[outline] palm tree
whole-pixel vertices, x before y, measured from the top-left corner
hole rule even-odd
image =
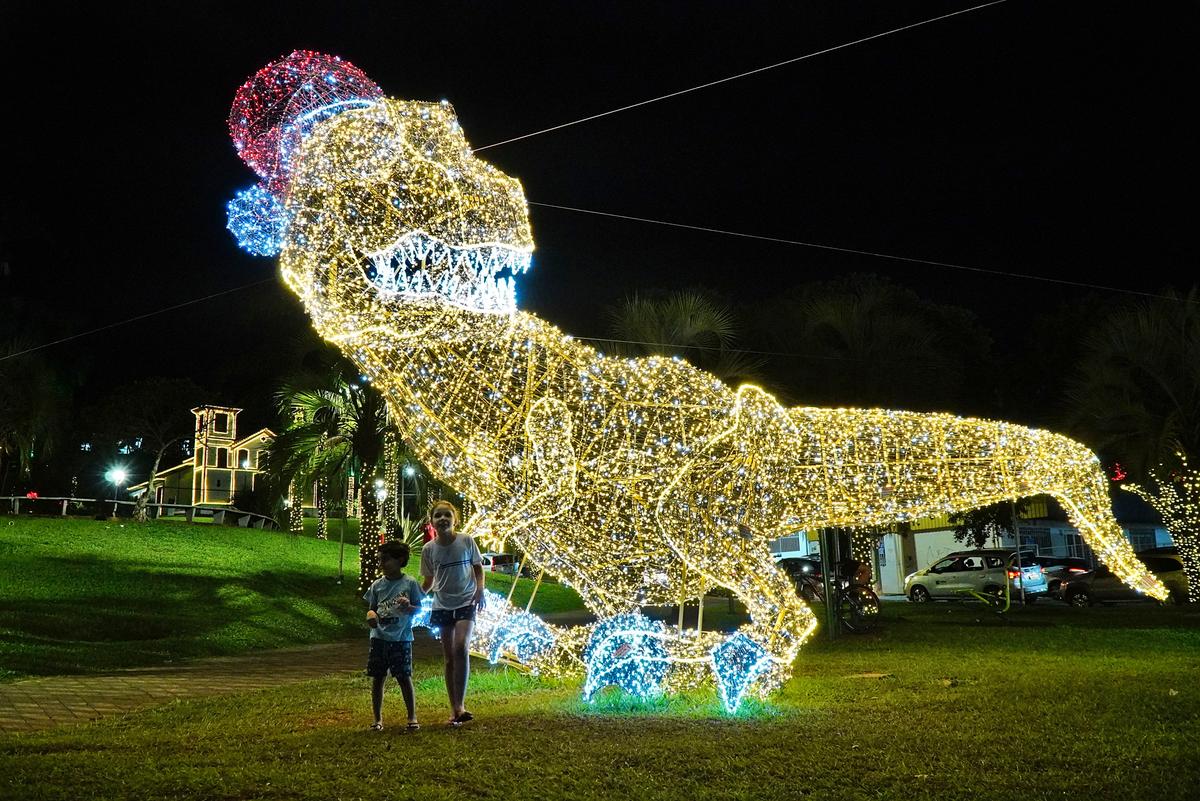
[[[679,356],[731,384],[758,380],[757,373],[762,361],[734,347],[739,331],[736,315],[727,302],[707,292],[698,290],[680,290],[669,294],[653,293],[632,295],[608,310],[609,328],[615,339],[611,341],[617,354]]]
[[[797,401],[815,405],[848,405],[922,409],[958,408],[971,372],[986,361],[991,340],[966,309],[926,302],[910,290],[874,275],[853,275],[841,280],[802,284],[775,301],[764,304],[755,322],[774,350],[785,352],[772,360]]]
[[[270,446],[268,468],[274,487],[290,487],[296,481],[302,486],[315,482],[323,488],[339,485],[345,477],[354,476],[357,480],[360,508],[360,588],[365,590],[377,576],[373,546],[381,542],[381,516],[374,481],[386,455],[389,437],[393,432],[382,396],[369,385],[347,381],[340,372],[329,373],[318,380],[287,384],[277,393],[281,415],[292,421]],[[318,510],[327,506],[318,498]]]
[[[1195,287],[1185,297],[1169,290],[1169,300],[1145,302],[1115,314],[1085,340],[1085,352],[1068,388],[1071,423],[1105,453],[1117,458],[1137,483],[1124,486],[1147,500],[1162,516],[1177,545],[1189,580],[1189,602],[1200,603],[1200,470],[1193,466],[1200,458],[1200,295]]]

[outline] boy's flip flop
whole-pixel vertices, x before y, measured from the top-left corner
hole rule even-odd
[[[420,724],[416,722],[409,722],[407,725],[407,730],[411,731],[415,731],[420,729]]]
[[[382,723],[372,723],[368,728],[368,730],[373,731],[381,731],[385,728]]]
[[[473,714],[468,711],[465,711],[453,719],[452,722],[457,725],[468,722],[474,719]]]

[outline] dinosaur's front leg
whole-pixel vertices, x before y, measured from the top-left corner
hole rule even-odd
[[[585,562],[575,551],[571,528],[561,525],[561,518],[568,515],[575,501],[575,457],[572,441],[572,417],[565,403],[553,398],[542,398],[533,404],[524,422],[525,438],[523,453],[508,455],[515,465],[520,465],[524,479],[492,491],[492,505],[480,508],[464,525],[465,534],[495,542],[512,540],[537,563],[569,581],[590,609],[600,615],[611,611],[603,588],[594,586],[577,567]],[[490,609],[480,624],[481,642],[491,660],[505,658],[546,674],[554,675],[572,673],[580,667],[585,635],[548,625],[497,597],[488,602]],[[500,476],[499,470],[490,470],[491,475]]]
[[[472,536],[500,543],[512,537],[528,552],[542,527],[556,515],[571,507],[575,498],[575,460],[572,442],[572,416],[566,404],[554,398],[541,398],[533,404],[524,421],[525,440],[523,453],[504,454],[521,476],[504,486],[500,471],[494,464],[479,470],[490,485],[485,495],[494,499],[493,504],[479,509],[464,526],[464,531]]]

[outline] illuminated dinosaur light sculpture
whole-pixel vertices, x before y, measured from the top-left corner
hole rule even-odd
[[[592,628],[556,629],[495,599],[479,628],[477,648],[548,673],[587,672],[585,696],[610,683],[647,696],[715,680],[726,708],[735,710],[747,691],[768,692],[781,684],[817,620],[773,561],[767,541],[799,529],[888,524],[1040,493],[1057,497],[1098,556],[1129,584],[1156,598],[1166,590],[1136,558],[1111,514],[1104,475],[1095,456],[1082,445],[1053,433],[985,420],[884,410],[787,408],[753,385],[731,388],[680,359],[607,357],[516,306],[515,278],[529,266],[533,242],[520,183],[473,156],[449,104],[374,99],[351,104],[313,125],[299,146],[268,227],[277,232],[283,280],[299,296],[319,333],[355,361],[386,399],[393,419],[424,464],[478,507],[463,531],[486,540],[516,542],[531,561],[575,588],[600,621]],[[713,585],[730,589],[746,606],[752,621],[734,635],[675,631],[638,615],[638,606],[696,598]]]

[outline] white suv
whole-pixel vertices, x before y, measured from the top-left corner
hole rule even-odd
[[[1019,570],[1015,563],[1015,552],[1004,549],[992,549],[953,552],[928,567],[909,575],[905,581],[905,593],[912,602],[921,603],[936,599],[962,599],[974,592],[1003,596],[1006,579],[1009,583],[1011,595],[1014,599],[1019,597],[1023,585],[1027,602],[1047,593],[1048,587],[1042,568],[1036,564],[1023,564]]]
[[[517,566],[514,555],[510,554],[488,553],[482,553],[482,564],[484,570],[499,573],[516,574]]]

